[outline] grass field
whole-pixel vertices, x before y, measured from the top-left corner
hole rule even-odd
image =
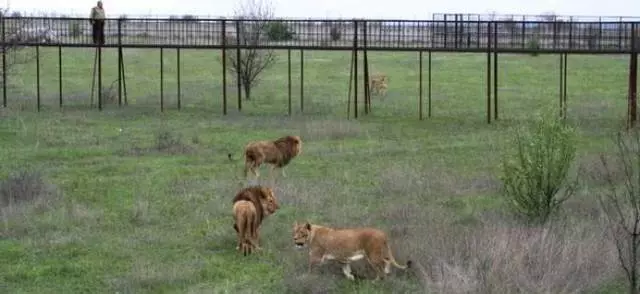
[[[350,53],[305,52],[304,113],[299,110],[299,52],[293,52],[293,116],[287,116],[287,54],[283,51],[278,63],[266,73],[241,112],[236,111],[235,87],[229,79],[229,115],[222,117],[219,52],[182,50],[182,111],[176,111],[175,52],[165,50],[165,113],[159,111],[159,51],[125,50],[129,107],[120,108],[111,102],[102,112],[88,109],[93,52],[87,49],[63,49],[64,111],[58,110],[57,49],[42,49],[41,72],[43,112],[35,113],[35,64],[14,69],[10,84],[9,107],[0,111],[0,178],[5,178],[23,169],[38,171],[30,176],[22,176],[14,188],[40,198],[1,209],[0,238],[0,288],[5,293],[409,293],[426,291],[448,293],[618,293],[625,290],[614,247],[605,233],[595,196],[601,182],[590,182],[562,207],[564,218],[551,228],[534,228],[521,225],[506,212],[499,181],[499,161],[516,126],[529,122],[537,110],[558,105],[558,56],[505,55],[500,57],[500,121],[486,125],[485,54],[433,54],[433,117],[418,121],[417,53],[369,53],[371,71],[389,74],[390,82],[387,98],[373,97],[373,113],[358,120],[345,120]],[[625,123],[628,58],[615,56],[570,56],[568,61],[569,121],[578,128],[578,153],[576,163],[599,173],[597,153],[612,152],[612,137]],[[326,265],[306,275],[307,253],[294,249],[290,230],[295,219],[337,226],[377,226],[389,232],[396,257],[401,263],[410,258],[422,266],[407,273],[396,272],[383,282],[345,280],[338,266]],[[247,141],[272,138],[295,133],[304,139],[303,153],[286,168],[287,177],[274,184],[282,208],[264,221],[261,231],[264,252],[244,258],[236,252],[230,200],[243,185],[241,151]],[[117,77],[116,54],[108,51],[104,55],[105,85]],[[357,275],[368,274],[365,265],[353,266]]]

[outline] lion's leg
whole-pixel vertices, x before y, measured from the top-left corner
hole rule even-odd
[[[256,250],[257,251],[263,250],[262,249],[259,245],[259,227],[260,226],[256,227],[253,233],[252,239],[253,239],[252,243]]]
[[[375,260],[369,257],[367,257],[367,260],[369,263],[373,268],[374,269],[376,274],[376,278],[373,280],[380,280],[384,278],[383,270],[381,264],[381,260],[375,259]]]
[[[322,258],[315,255],[313,251],[310,251],[309,256],[309,260],[308,273],[311,273],[312,267],[316,264],[320,263],[322,260]],[[321,256],[322,256],[322,254],[318,255]]]
[[[353,274],[351,269],[350,264],[349,262],[343,262],[343,266],[342,269],[344,274],[347,278],[351,280],[355,280],[355,278]]]

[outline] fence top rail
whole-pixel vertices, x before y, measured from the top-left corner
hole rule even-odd
[[[264,22],[287,22],[310,23],[343,23],[347,22],[404,23],[410,24],[415,23],[469,23],[477,24],[514,23],[537,24],[545,24],[560,23],[565,25],[570,24],[605,24],[609,23],[616,24],[640,24],[640,19],[632,21],[627,20],[623,21],[619,20],[585,21],[560,19],[550,20],[529,20],[507,19],[485,20],[454,19],[430,20],[398,19],[377,19],[355,18],[350,19],[342,18],[269,18],[267,19],[255,18],[186,18],[188,19],[167,17],[159,18],[144,18],[114,17],[104,19],[107,21],[119,21],[126,22],[130,21],[141,22],[218,22],[226,21],[233,22],[253,22],[257,21]],[[53,17],[31,16],[0,16],[0,19],[11,20],[33,20],[88,21],[91,19],[84,17]]]

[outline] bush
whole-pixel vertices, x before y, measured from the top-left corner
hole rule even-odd
[[[536,36],[537,37],[532,37],[527,43],[527,48],[531,50],[539,51],[540,49],[540,41],[538,37]],[[533,56],[537,56],[538,54],[538,52],[532,52],[531,55]]]
[[[81,36],[82,32],[82,30],[79,22],[77,21],[72,21],[69,25],[69,33],[71,36],[76,38]]]
[[[568,126],[558,117],[549,112],[538,117],[536,124],[528,132],[518,131],[515,135],[515,152],[505,157],[502,163],[502,171],[503,191],[511,207],[517,213],[524,216],[530,221],[545,223],[551,214],[567,199],[572,195],[574,186],[568,180],[568,172],[576,151],[573,140],[573,128]]]
[[[335,26],[334,26],[330,28],[330,37],[332,41],[338,41],[341,39],[342,33],[342,32],[339,27]]]
[[[282,21],[274,21],[268,23],[266,27],[267,36],[269,40],[274,41],[288,41],[293,39],[293,32],[289,30],[288,26]]]
[[[33,202],[42,199],[51,198],[56,195],[56,189],[45,181],[41,173],[36,171],[23,170],[9,176],[9,177],[0,182],[0,208],[8,207],[19,204]]]

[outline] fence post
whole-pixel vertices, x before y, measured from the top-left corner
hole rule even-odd
[[[2,67],[3,71],[2,72],[3,94],[3,107],[7,108],[7,78],[6,73],[7,69],[6,50],[8,46],[6,42],[5,35],[6,35],[5,31],[6,23],[5,19],[5,15],[3,13],[2,18],[2,24],[1,22],[2,28],[1,27],[2,33],[2,48],[3,52],[2,57]]]
[[[358,119],[358,94],[357,96],[358,91],[358,87],[357,83],[358,79],[358,24],[357,20],[354,20],[354,41],[353,45],[354,59],[354,118]]]
[[[637,115],[637,72],[638,56],[637,49],[638,37],[636,33],[636,24],[634,21],[631,25],[631,50],[629,70],[628,109],[628,126],[630,127],[634,125],[636,121]]]
[[[121,57],[122,51],[122,24],[121,22],[122,18],[119,18],[117,22],[118,45],[118,105],[122,107],[122,80],[123,76],[122,71],[123,73],[122,64],[122,55]]]
[[[226,71],[227,67],[226,46],[226,19],[222,19],[222,25],[221,23],[222,29],[221,35],[222,53],[221,51],[222,59],[222,83],[223,109],[223,114],[226,115],[227,113],[227,78]]]
[[[237,47],[236,52],[236,61],[235,65],[231,65],[236,67],[235,69],[236,73],[237,83],[237,103],[238,111],[241,111],[242,107],[242,93],[241,74],[240,72],[241,68],[241,64],[240,39],[240,20],[236,20],[235,24],[236,28],[236,43]]]

